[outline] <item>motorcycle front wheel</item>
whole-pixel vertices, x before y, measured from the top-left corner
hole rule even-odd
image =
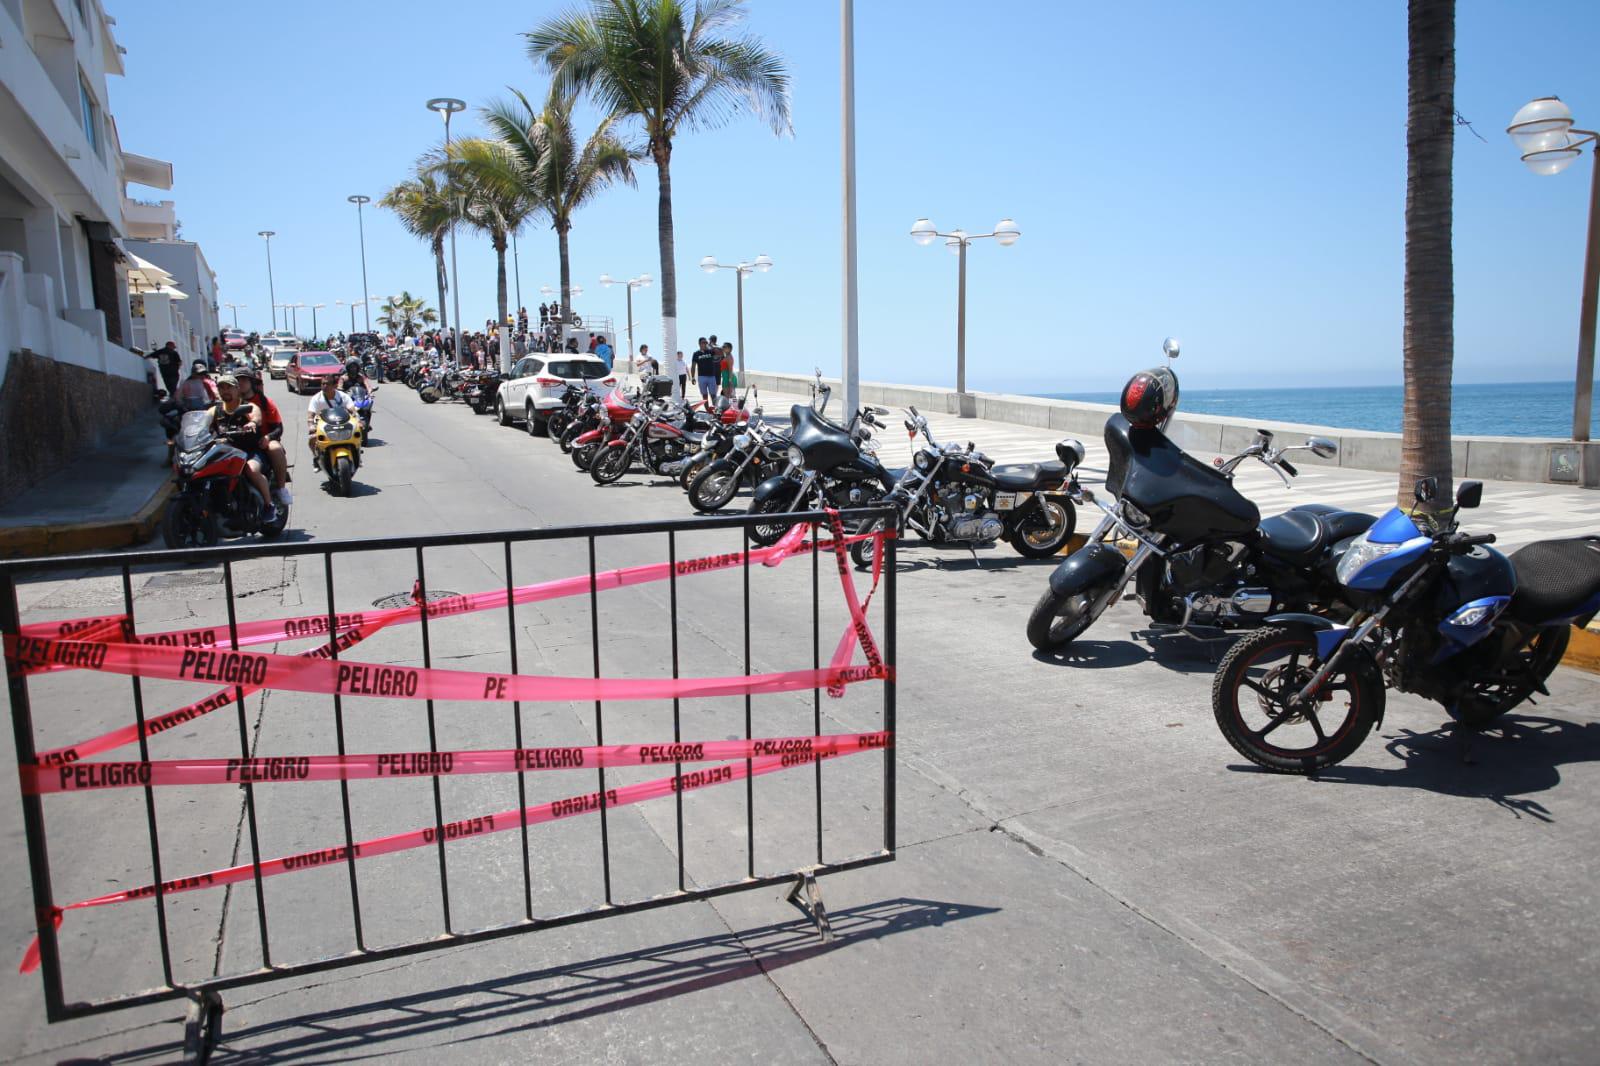
[[[767,522],[750,527],[750,539],[757,547],[768,547],[776,543],[790,527],[793,523],[789,522]],[[748,513],[752,515],[779,515],[794,511],[796,502],[792,496],[786,493],[758,502],[753,502]]]
[[[590,442],[582,445],[575,445],[570,449],[569,454],[576,468],[581,471],[587,472],[600,446],[598,442]]]
[[[631,464],[631,448],[624,447],[607,447],[592,459],[589,469],[591,478],[598,484],[610,484],[621,478],[628,470]]]
[[[1256,764],[1274,772],[1306,774],[1342,761],[1358,749],[1377,722],[1383,696],[1383,686],[1368,672],[1342,663],[1306,706],[1293,706],[1289,698],[1305,686],[1322,666],[1312,632],[1265,626],[1237,641],[1224,657],[1215,675],[1212,697],[1214,716],[1223,736],[1238,753]]]
[[[573,442],[583,431],[581,422],[569,421],[564,428],[558,439],[558,445],[563,453],[570,453],[573,449]]]
[[[856,567],[862,570],[870,570],[875,562],[879,541],[872,539],[853,542],[849,548],[849,554]],[[885,524],[883,520],[859,523],[851,535],[871,533],[883,529]]]
[[[688,458],[679,476],[680,485],[686,493],[694,481],[705,468],[716,460],[712,454]]]
[[[192,500],[178,497],[169,502],[162,520],[162,534],[165,545],[172,549],[216,546],[221,541],[220,520],[216,513]]]
[[[351,496],[351,490],[354,466],[352,460],[347,456],[341,456],[336,461],[334,476],[337,486],[337,490],[340,495],[347,497]]]
[[[1075,531],[1076,511],[1070,500],[1044,497],[1039,500],[1040,506],[1031,511],[1012,532],[1011,544],[1018,553],[1026,558],[1041,559],[1053,557],[1063,549]]]
[[[1049,653],[1060,652],[1085,632],[1108,606],[1118,579],[1114,577],[1084,588],[1060,591],[1048,586],[1029,616],[1026,632],[1029,642],[1037,650]]]
[[[719,511],[731,501],[738,491],[739,484],[734,465],[729,461],[724,459],[702,466],[698,474],[691,483],[688,491],[689,501],[697,512],[710,513]]]
[[[440,397],[439,391],[430,386],[419,389],[419,396],[422,402],[429,404],[435,403]]]

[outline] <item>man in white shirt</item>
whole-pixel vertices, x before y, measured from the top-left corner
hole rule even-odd
[[[319,414],[330,409],[344,410],[360,423],[354,402],[349,394],[338,388],[338,375],[329,374],[322,378],[320,391],[312,397],[308,406],[308,446],[315,452],[316,427]]]

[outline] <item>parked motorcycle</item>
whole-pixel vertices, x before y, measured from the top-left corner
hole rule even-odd
[[[737,404],[727,406],[718,411],[716,417],[708,421],[690,453],[683,458],[663,468],[663,475],[676,477],[686,493],[697,476],[715,460],[726,457],[732,452],[735,440],[746,427],[751,418],[745,409],[746,398],[742,397]]]
[[[635,401],[620,389],[614,389],[603,399],[598,417],[594,427],[574,438],[569,454],[578,469],[587,472],[599,451],[613,440],[619,438],[632,423],[634,416],[641,413]]]
[[[597,396],[585,389],[570,417],[565,427],[556,438],[560,449],[565,453],[570,454],[578,438],[600,425],[605,417],[603,397]]]
[[[733,427],[718,426],[707,435],[707,439],[726,438],[726,452],[708,462],[693,466],[696,472],[688,487],[689,501],[697,512],[714,513],[727,506],[743,484],[760,484],[769,470],[778,469],[784,463],[791,438],[768,427],[761,419],[762,409],[756,406],[751,420],[745,425]]]
[[[783,473],[770,477],[756,488],[748,513],[752,515],[775,516],[797,511],[869,506],[893,489],[897,475],[885,470],[875,457],[870,427],[883,428],[877,417],[890,414],[886,408],[866,406],[854,415],[846,428],[829,421],[811,406],[795,404],[791,409],[791,442],[786,452],[787,468]],[[750,538],[761,547],[776,543],[791,524],[777,519],[751,527]]]
[[[162,522],[163,541],[170,548],[215,546],[224,537],[258,534],[265,540],[279,537],[288,523],[289,506],[279,503],[275,519],[270,524],[263,521],[265,505],[245,474],[248,453],[217,434],[211,409],[183,413],[177,434],[174,470],[178,490],[168,503]]]
[[[964,448],[955,442],[937,443],[926,420],[913,405],[904,424],[913,441],[920,432],[925,441],[884,502],[897,507],[900,534],[912,530],[929,543],[976,549],[1005,538],[1021,556],[1044,559],[1060,553],[1076,527],[1076,512],[1071,497],[1081,492],[1073,473],[1086,454],[1082,443],[1068,438],[1056,444],[1057,462],[996,465],[970,442]],[[877,541],[864,539],[851,545],[851,555],[857,566],[869,569]]]
[[[1549,693],[1544,683],[1562,659],[1573,626],[1585,626],[1600,610],[1600,535],[1534,542],[1508,557],[1489,547],[1496,535],[1461,533],[1454,517],[1409,516],[1396,507],[1336,554],[1335,577],[1356,612],[1345,621],[1300,612],[1270,616],[1265,626],[1235,644],[1219,665],[1213,687],[1213,710],[1219,728],[1234,750],[1258,765],[1279,772],[1309,774],[1350,757],[1383,717],[1387,687],[1414,693],[1442,704],[1456,724],[1480,730],[1536,693]],[[1466,480],[1456,494],[1457,511],[1479,506],[1482,483]],[[1415,498],[1425,504],[1438,492],[1435,478],[1418,481]]]
[[[1284,455],[1302,449],[1326,458],[1337,453],[1335,441],[1314,437],[1294,447],[1276,447],[1271,433],[1262,429],[1247,449],[1214,468],[1190,457],[1163,432],[1177,407],[1177,380],[1168,367],[1135,374],[1123,389],[1121,411],[1107,420],[1104,434],[1110,460],[1105,485],[1109,505],[1088,489],[1080,490],[1081,502],[1097,506],[1106,514],[1084,545],[1058,565],[1027,623],[1027,637],[1036,650],[1058,652],[1084,633],[1130,582],[1157,630],[1254,628],[1273,612],[1310,610],[1337,600],[1337,590],[1322,565],[1336,543],[1365,531],[1373,517],[1320,505],[1306,505],[1262,521],[1258,508],[1232,485],[1233,472],[1247,457],[1259,460],[1287,483],[1298,472]],[[1130,561],[1113,542],[1124,538],[1138,543]],[[1167,341],[1169,355],[1176,355],[1176,342]]]
[[[592,395],[588,389],[583,386],[567,383],[560,397],[562,406],[554,409],[546,416],[546,434],[552,439],[559,440],[579,408],[580,400],[585,396]]]
[[[472,409],[475,414],[482,415],[494,409],[502,377],[498,371],[490,369],[476,373],[466,384],[463,395],[464,400]]]
[[[322,470],[327,476],[330,489],[337,495],[350,496],[354,472],[359,469],[364,432],[361,421],[350,413],[338,408],[328,408],[318,415],[313,445],[313,468]]]

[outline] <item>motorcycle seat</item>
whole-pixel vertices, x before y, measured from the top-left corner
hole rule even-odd
[[[1034,491],[1060,483],[1066,477],[1066,465],[1058,461],[1039,463],[997,465],[990,470],[998,488],[1007,491]]]
[[[1270,554],[1292,564],[1311,563],[1327,547],[1338,541],[1357,534],[1371,526],[1375,519],[1364,513],[1338,510],[1322,505],[1306,505],[1261,521],[1258,533],[1265,549]]]
[[[1572,617],[1600,608],[1600,536],[1591,536],[1535,542],[1519,549],[1509,556],[1517,578],[1517,587],[1507,613],[1514,619],[1535,625]]]

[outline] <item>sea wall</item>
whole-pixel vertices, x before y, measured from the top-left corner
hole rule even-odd
[[[1308,453],[1296,453],[1296,465],[1329,465],[1393,473],[1400,467],[1400,434],[1296,423],[1240,420],[1218,416],[1180,413],[1168,433],[1182,446],[1200,455],[1235,454],[1247,445],[1260,427],[1288,440],[1314,434],[1338,441],[1338,456],[1322,460]],[[862,381],[861,401],[900,409],[912,404],[928,411],[1051,429],[1065,435],[1098,439],[1108,415],[1116,409],[1110,405],[1003,394],[968,393],[964,411],[958,411],[958,397],[953,389]],[[1580,443],[1561,439],[1506,437],[1453,437],[1454,476],[1485,480],[1502,480],[1600,487],[1600,443]],[[802,375],[749,371],[745,382],[760,389],[805,395],[814,378]],[[839,381],[831,379],[837,398]]]

